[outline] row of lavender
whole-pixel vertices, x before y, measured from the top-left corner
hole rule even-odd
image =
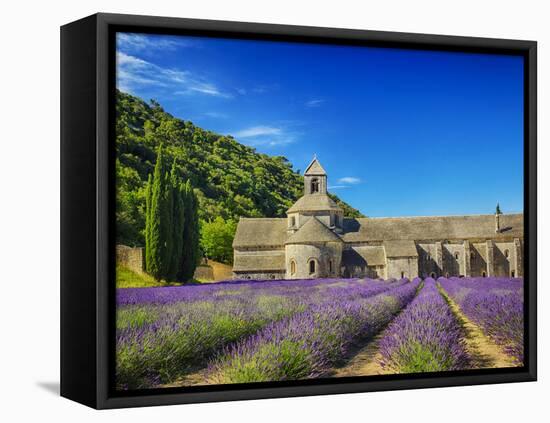
[[[417,279],[412,282],[399,284],[379,295],[368,297],[356,296],[344,298],[332,296],[322,303],[316,304],[305,311],[271,324],[252,336],[226,348],[209,366],[207,377],[209,383],[237,383],[291,380],[321,377],[330,373],[334,364],[344,358],[349,347],[360,338],[367,339],[377,333],[392,320],[397,313],[413,299],[416,293],[421,280]]]
[[[436,372],[463,369],[468,367],[469,358],[465,347],[461,325],[438,289],[435,280],[427,277],[419,294],[403,312],[395,319],[385,331],[380,342],[381,365],[388,371],[394,373]]]
[[[349,320],[346,305],[380,294],[404,283],[400,281],[386,282],[374,280],[326,280],[251,282],[236,282],[197,286],[157,288],[123,289],[117,291],[117,348],[116,371],[117,385],[123,389],[146,388],[173,382],[188,373],[205,366],[207,362],[226,347],[242,339],[246,339],[267,326],[272,328],[274,323],[281,321],[289,322],[290,318],[298,314],[302,317],[309,310],[336,310],[336,303],[344,307],[339,314],[344,320]]]
[[[371,337],[385,328],[379,345],[383,365],[389,372],[404,373],[454,370],[470,368],[470,361],[465,347],[461,325],[442,294],[449,295],[469,318],[479,325],[521,363],[523,356],[523,286],[520,280],[455,278],[434,280],[427,278],[417,296],[420,280],[386,282],[375,280],[318,280],[220,283],[207,286],[197,286],[119,290],[117,298],[117,381],[120,388],[145,388],[173,382],[189,373],[200,369],[206,383],[239,383],[314,378],[329,375],[333,366],[346,357],[348,349],[354,342]]]
[[[504,351],[515,359],[518,365],[522,365],[524,358],[524,302],[523,279],[481,278],[439,278],[438,282],[454,302],[458,304],[462,312],[472,321],[482,328],[486,334],[503,347]]]

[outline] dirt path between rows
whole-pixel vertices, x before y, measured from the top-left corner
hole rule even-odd
[[[202,368],[203,369],[198,369],[186,375],[181,377],[174,381],[170,383],[160,386],[164,388],[175,387],[182,387],[203,385],[207,385],[209,384],[207,380],[206,369]]]
[[[464,315],[457,304],[441,289],[440,291],[448,303],[451,309],[461,324],[464,331],[464,337],[467,351],[470,355],[472,360],[470,367],[475,369],[488,368],[497,368],[516,367],[517,365],[512,357],[504,353],[500,346],[483,333],[480,327],[469,319]]]
[[[379,342],[383,335],[383,331],[370,340],[366,346],[354,348],[350,354],[352,358],[342,367],[336,368],[331,376],[336,377],[363,376],[380,375],[390,373],[380,365],[382,357],[379,351]]]
[[[480,327],[474,323],[463,314],[458,305],[443,292],[442,293],[463,328],[466,348],[471,358],[470,368],[474,369],[489,368],[497,368],[516,367],[517,365],[512,357],[504,353],[501,347],[484,334]],[[379,343],[384,334],[384,330],[361,347],[357,347],[350,352],[351,359],[345,365],[334,369],[333,377],[364,376],[387,374],[391,372],[381,366],[382,357],[379,351]]]

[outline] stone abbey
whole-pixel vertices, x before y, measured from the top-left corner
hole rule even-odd
[[[287,212],[287,218],[240,218],[233,244],[234,252],[233,277],[239,279],[293,279],[342,277],[401,278],[452,276],[494,276],[523,277],[523,214],[507,214],[483,215],[385,218],[346,218],[343,211],[329,196],[327,190],[327,174],[315,157],[304,172],[304,194]]]

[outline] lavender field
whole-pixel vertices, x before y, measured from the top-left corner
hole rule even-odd
[[[176,287],[129,288],[117,289],[116,355],[116,380],[118,389],[138,389],[191,384],[217,384],[291,380],[334,376],[334,368],[346,365],[347,361],[375,338],[379,338],[379,352],[376,359],[382,373],[403,373],[466,369],[471,367],[469,352],[460,318],[449,306],[449,300],[459,305],[461,312],[481,327],[489,339],[496,343],[520,365],[523,354],[523,326],[522,279],[459,278],[432,280],[410,280],[333,279],[278,281],[235,281]]]

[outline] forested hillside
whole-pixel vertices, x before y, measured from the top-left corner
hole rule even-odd
[[[153,101],[149,104],[138,98],[119,91],[117,95],[116,151],[117,201],[116,215],[117,229],[117,242],[132,246],[144,246],[145,210],[145,189],[148,176],[154,169],[158,147],[162,144],[166,163],[174,163],[183,180],[190,180],[199,202],[199,217],[202,222],[212,221],[218,216],[227,221],[238,221],[239,216],[254,217],[284,217],[287,209],[303,194],[303,177],[295,170],[285,157],[260,154],[253,148],[241,144],[231,136],[225,136],[197,127],[190,122],[175,118],[163,110],[160,104]],[[346,216],[358,217],[361,213],[334,197],[345,211]]]

